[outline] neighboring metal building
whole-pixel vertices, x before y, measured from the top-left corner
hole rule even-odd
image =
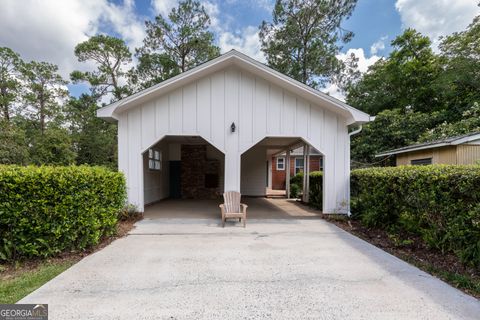
[[[440,164],[477,164],[480,160],[480,132],[464,135],[451,137],[426,143],[418,144],[413,145],[380,153],[375,157],[381,157],[396,156],[396,166],[405,165],[417,165]]]
[[[241,191],[243,195],[262,196],[266,195],[268,167],[267,162],[273,155],[303,146],[311,146],[322,154],[324,168],[323,213],[349,213],[350,145],[349,126],[361,124],[370,121],[369,115],[319,91],[313,89],[266,66],[234,50],[219,57],[147,89],[98,110],[97,115],[102,118],[118,122],[118,152],[119,168],[126,176],[128,191],[128,201],[143,211],[145,205],[168,197],[195,198],[219,196],[223,191]]]

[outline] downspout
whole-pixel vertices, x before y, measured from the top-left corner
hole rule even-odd
[[[355,135],[361,132],[363,127],[363,125],[361,124],[358,129],[355,130],[349,133],[349,137],[351,138],[351,136]]]
[[[348,134],[349,136],[349,142],[352,136],[357,134],[361,132],[363,128],[363,126],[364,125],[360,124],[359,128],[353,131]],[[349,199],[348,205],[347,212],[348,217],[350,217],[352,214],[350,210],[350,199]],[[350,194],[351,190],[350,185],[350,180],[347,187],[347,190],[349,197],[350,198]],[[349,151],[349,159],[350,157],[350,149]],[[350,161],[350,160],[351,159],[347,160]],[[349,164],[350,166],[350,163]]]

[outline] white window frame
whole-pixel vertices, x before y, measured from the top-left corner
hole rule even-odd
[[[276,170],[279,171],[284,171],[285,169],[285,157],[277,157],[276,160]],[[281,168],[279,165],[279,160],[282,159]]]
[[[304,160],[303,158],[296,157],[294,160],[294,174],[296,174],[300,172],[296,170],[298,169],[302,169],[302,173],[303,171],[304,173],[305,163],[301,166],[297,166],[297,160],[302,160],[304,163],[303,159]]]
[[[151,149],[149,149],[148,152],[148,166],[149,170],[160,171],[162,168],[162,152],[157,150]]]

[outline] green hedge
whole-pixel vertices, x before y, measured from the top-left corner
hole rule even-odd
[[[429,165],[362,169],[352,171],[352,213],[366,225],[384,228],[388,231],[407,239],[409,235],[420,236],[428,246],[447,252],[455,252],[464,263],[480,267],[480,166],[461,166]]]
[[[313,207],[317,209],[322,209],[323,185],[323,175],[322,171],[312,171],[309,175],[309,183],[310,187],[309,196],[309,204]],[[300,192],[303,186],[303,172],[300,172],[291,178],[290,181],[291,197],[295,199]]]
[[[322,209],[323,191],[323,172],[321,171],[314,171],[309,174],[309,188],[310,186],[309,195],[309,204],[313,207],[317,209]]]
[[[0,166],[0,260],[12,261],[20,258],[37,257],[46,257],[65,251],[83,249],[98,243],[102,237],[112,235],[115,231],[118,211],[124,206],[126,190],[123,174],[99,167],[76,166],[62,167],[43,167]]]

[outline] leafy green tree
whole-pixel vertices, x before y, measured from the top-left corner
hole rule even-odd
[[[96,71],[88,72],[75,71],[71,73],[71,78],[73,82],[86,81],[90,84],[92,93],[96,98],[100,98],[109,93],[113,94],[113,99],[118,100],[124,97],[130,93],[129,87],[127,85],[127,69],[128,65],[132,60],[132,56],[128,48],[123,40],[107,35],[96,35],[86,41],[79,44],[75,47],[75,54],[80,62],[93,61],[96,65]]]
[[[97,104],[95,98],[89,95],[84,94],[77,98],[71,98],[66,108],[67,118],[71,134],[71,138],[77,155],[76,160],[76,164],[102,165],[107,166],[115,169],[117,165],[116,157],[117,153],[117,147],[116,138],[117,128],[114,123],[110,123],[96,117]]]
[[[450,119],[459,119],[460,115],[471,108],[473,103],[480,103],[480,16],[477,16],[465,31],[455,33],[442,39],[440,46],[443,68],[441,76],[437,82],[438,86],[438,91],[442,93],[442,99],[448,106],[448,111]]]
[[[129,71],[129,79],[130,83],[134,89],[139,90],[147,88],[159,83],[180,73],[178,66],[166,53],[144,53],[138,55],[138,62],[137,66]]]
[[[434,127],[442,118],[442,114],[438,112],[430,113],[432,114],[412,111],[413,110],[406,111],[397,109],[385,110],[379,113],[374,121],[364,125],[361,133],[353,137],[351,150],[353,166],[364,166],[372,163],[383,162],[382,159],[375,158],[375,154],[381,152],[415,143],[419,138],[422,133]]]
[[[30,156],[30,162],[37,165],[49,164],[50,165],[70,165],[74,163],[76,155],[72,147],[72,142],[70,133],[64,128],[52,125],[41,135],[32,136],[33,139],[31,143]]]
[[[445,105],[442,101],[436,84],[442,69],[438,58],[431,49],[431,40],[412,29],[406,29],[404,33],[392,41],[393,50],[388,58],[379,60],[355,83],[350,86],[347,91],[347,103],[373,115],[388,109],[409,109],[422,112],[431,112],[444,109]]]
[[[211,22],[205,8],[200,2],[191,0],[179,1],[178,7],[172,9],[168,15],[168,19],[160,15],[156,16],[154,21],[146,21],[146,36],[143,42],[143,46],[137,50],[136,54],[139,60],[136,80],[143,88],[159,82],[179,73],[187,70],[213,58],[220,54],[220,49],[214,45],[214,34],[208,30]]]
[[[419,141],[424,142],[429,141],[460,135],[476,132],[480,132],[480,103],[476,102],[469,108],[462,113],[462,117],[459,121],[453,122],[444,122],[432,129],[425,132],[420,136]]]
[[[14,108],[14,104],[19,101],[20,91],[20,69],[23,62],[18,54],[9,48],[5,47],[0,47],[0,103],[1,119],[9,122]]]
[[[35,127],[40,130],[41,135],[45,133],[48,121],[58,120],[62,117],[61,108],[61,101],[67,98],[68,92],[65,87],[67,83],[58,73],[58,66],[45,62],[38,62],[32,61],[23,65],[21,71],[22,75],[23,91],[22,95],[24,107],[23,113],[30,119]]]
[[[27,142],[27,138],[25,132],[22,128],[11,121],[0,121],[0,164],[28,164],[29,152]]]
[[[341,23],[351,15],[358,0],[309,0],[305,1],[299,0],[277,0],[273,12],[273,22],[263,21],[260,27],[260,33],[261,47],[266,56],[268,64],[275,69],[292,77],[297,80],[315,88],[320,86],[342,70],[344,64],[335,57],[341,48],[339,44],[349,42],[354,34],[341,28]]]

